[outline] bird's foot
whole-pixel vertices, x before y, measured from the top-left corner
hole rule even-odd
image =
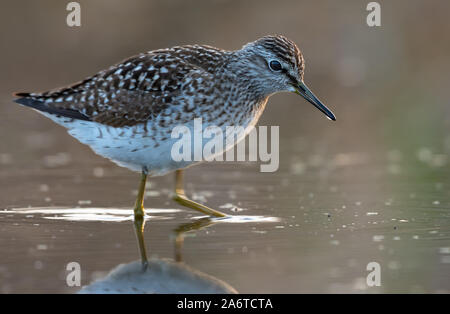
[[[227,215],[221,212],[208,207],[202,204],[196,202],[186,197],[186,195],[182,192],[178,192],[177,190],[176,194],[173,199],[178,203],[183,206],[199,211],[207,215],[215,217],[226,217]]]

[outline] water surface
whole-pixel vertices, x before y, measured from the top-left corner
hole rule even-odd
[[[188,195],[235,217],[227,221],[218,221],[203,228],[186,233],[181,253],[175,251],[176,230],[201,218],[201,214],[181,207],[171,200],[173,181],[171,176],[150,179],[145,203],[147,208],[145,238],[149,256],[155,259],[180,257],[186,265],[223,281],[241,293],[342,292],[448,292],[450,288],[450,200],[448,190],[449,179],[442,168],[414,156],[405,156],[399,150],[381,155],[362,153],[334,153],[329,151],[319,155],[295,152],[299,139],[293,138],[285,141],[280,171],[270,174],[258,173],[258,165],[247,163],[225,163],[205,164],[189,169],[186,176]],[[0,287],[2,292],[52,292],[75,293],[79,288],[66,286],[66,264],[75,261],[82,266],[82,286],[105,276],[115,267],[140,259],[133,227],[131,206],[136,190],[138,175],[116,167],[86,152],[87,157],[95,159],[94,165],[71,159],[66,164],[23,172],[14,167],[14,160],[2,168],[1,175],[10,184],[2,184],[1,198],[3,209],[0,213]],[[374,261],[381,265],[381,287],[366,286],[367,264]]]

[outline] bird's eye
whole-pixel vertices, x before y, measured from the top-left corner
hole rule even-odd
[[[282,66],[281,66],[280,62],[276,61],[277,60],[273,60],[269,62],[269,66],[271,70],[276,71],[280,71],[282,70]]]

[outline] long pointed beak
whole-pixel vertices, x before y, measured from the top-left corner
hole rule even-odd
[[[309,102],[322,112],[331,120],[336,121],[336,117],[311,91],[303,82],[299,82],[297,86],[294,86],[296,91],[294,92],[302,96]]]

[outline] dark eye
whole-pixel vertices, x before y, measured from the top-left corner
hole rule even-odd
[[[277,60],[273,60],[269,62],[269,66],[271,70],[276,71],[280,71],[282,70],[282,66],[281,66],[280,62],[276,61]]]

